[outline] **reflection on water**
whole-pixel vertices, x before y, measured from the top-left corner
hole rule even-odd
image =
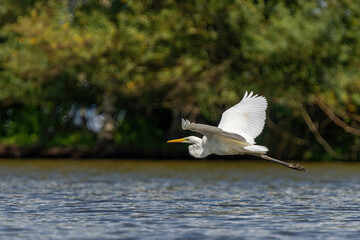
[[[129,161],[24,161],[11,160],[0,162],[0,237],[12,239],[250,239],[291,239],[295,237],[313,239],[360,239],[360,164],[304,164],[310,171],[306,174],[266,162],[221,162],[191,161],[182,162],[140,161],[133,162]]]

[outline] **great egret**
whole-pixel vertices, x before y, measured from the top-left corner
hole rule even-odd
[[[262,96],[254,95],[251,91],[249,95],[247,90],[242,100],[237,104],[227,110],[223,113],[218,127],[202,124],[191,123],[189,120],[182,119],[182,130],[190,130],[205,135],[201,138],[193,136],[167,141],[169,143],[189,143],[189,154],[196,158],[203,158],[211,154],[224,155],[246,154],[258,156],[266,160],[280,164],[290,168],[306,172],[306,169],[299,165],[300,164],[289,163],[267,156],[266,153],[268,150],[266,146],[256,145],[254,139],[262,132],[266,117],[265,113],[267,106],[267,100]]]

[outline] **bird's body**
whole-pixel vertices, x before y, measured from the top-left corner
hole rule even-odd
[[[238,154],[240,153],[241,145],[245,144],[236,140],[228,139],[215,136],[210,138],[203,136],[203,138],[196,139],[196,143],[189,145],[189,152],[193,157],[198,158],[203,158],[211,154],[222,155],[231,155]]]
[[[265,113],[267,106],[267,102],[264,97],[255,95],[250,91],[250,95],[246,92],[242,100],[237,104],[227,110],[223,113],[218,127],[202,124],[191,123],[190,121],[182,119],[182,128],[185,130],[190,130],[204,135],[202,138],[191,136],[184,138],[167,141],[170,142],[179,142],[190,143],[189,150],[190,155],[196,158],[203,158],[211,154],[222,155],[227,155],[246,154],[255,155],[271,161],[276,162],[294,169],[305,171],[300,165],[287,163],[267,156],[266,153],[268,150],[265,146],[255,145],[255,138],[262,132],[264,125],[266,116]]]
[[[189,145],[189,152],[193,157],[198,158],[203,158],[211,154],[222,155],[234,155],[238,154],[261,153],[266,153],[266,149],[251,150],[251,146],[258,146],[256,145],[252,145],[246,142],[240,141],[236,139],[228,138],[218,135],[214,135],[210,137],[203,136],[202,138],[192,137],[191,139],[193,143],[192,145]]]

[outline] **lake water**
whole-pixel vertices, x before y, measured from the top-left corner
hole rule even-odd
[[[360,239],[360,164],[302,163],[309,170],[307,174],[267,162],[175,161],[112,161],[2,160],[0,164],[0,239],[297,239]]]

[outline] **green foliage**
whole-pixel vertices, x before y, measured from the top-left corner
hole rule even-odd
[[[75,146],[80,147],[88,147],[94,145],[96,142],[94,138],[94,134],[90,133],[91,132],[75,131],[77,132],[63,134],[65,133],[61,132],[57,134],[48,142],[46,144],[47,147],[59,147],[57,146],[64,147],[71,147]]]
[[[137,113],[133,114],[129,114],[125,121],[119,122],[116,135],[115,136],[115,141],[119,144],[128,147],[133,148],[139,147],[142,149],[150,149],[158,147],[164,140],[164,136],[163,132],[156,123],[157,118],[148,119],[144,117],[144,115]]]
[[[273,153],[280,157],[325,158],[332,157],[319,142],[302,117],[307,112],[317,127],[316,131],[338,152],[352,159],[358,159],[360,148],[357,134],[345,133],[342,127],[336,126],[316,103],[320,100],[351,128],[359,130],[360,86],[359,76],[360,56],[360,2],[344,0],[324,1],[253,1],[245,0],[223,1],[157,1],[74,1],[74,6],[70,7],[63,1],[5,1],[0,8],[0,89],[1,119],[4,124],[2,143],[23,145],[35,143],[46,143],[52,145],[94,145],[97,136],[82,128],[74,128],[70,120],[64,122],[60,119],[66,115],[73,104],[84,106],[96,104],[100,113],[106,111],[102,105],[106,96],[111,96],[115,108],[112,112],[113,117],[124,110],[128,113],[121,124],[117,125],[114,141],[121,147],[128,146],[141,149],[148,145],[156,149],[157,145],[174,126],[170,124],[160,125],[159,117],[149,113],[156,109],[175,112],[179,115],[216,124],[225,108],[240,100],[245,90],[251,90],[265,96],[270,102],[269,117],[275,125],[267,133],[271,136],[276,131],[278,145],[274,145],[271,137],[263,137],[264,144],[272,145]],[[5,112],[19,105],[21,110],[18,118],[9,117]],[[170,114],[166,114],[167,122],[175,121]],[[57,129],[49,134],[48,127]],[[39,110],[48,108],[48,114]]]

